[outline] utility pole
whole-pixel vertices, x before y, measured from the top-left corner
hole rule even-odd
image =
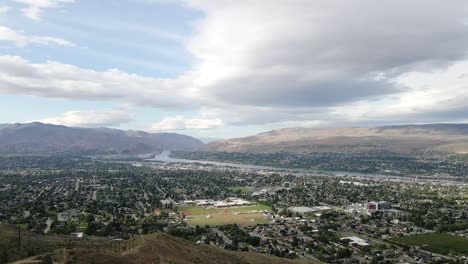
[[[19,223],[18,226],[18,249],[21,245],[21,227]]]

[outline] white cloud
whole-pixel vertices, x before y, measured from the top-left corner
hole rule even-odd
[[[0,6],[0,15],[8,13],[11,8],[8,6]]]
[[[152,124],[151,129],[149,130],[156,131],[170,131],[187,130],[210,129],[221,127],[223,125],[223,121],[219,118],[213,119],[209,119],[196,117],[192,118],[188,118],[181,116],[174,117],[166,117],[159,122]]]
[[[35,121],[49,124],[62,125],[76,127],[95,127],[114,126],[118,126],[122,124],[127,123],[133,120],[133,117],[129,109],[111,109],[109,110],[97,110],[75,111],[69,111],[62,114],[56,117],[44,118],[45,119],[35,120]]]
[[[194,107],[190,102],[196,103],[198,102],[190,98],[194,95],[187,88],[191,81],[184,78],[174,79],[161,79],[144,77],[134,74],[130,74],[114,69],[102,72],[80,68],[75,66],[52,61],[42,64],[34,64],[16,56],[0,56],[0,93],[20,95],[28,95],[51,98],[58,98],[76,100],[104,100],[139,105],[147,105],[155,107]]]
[[[265,106],[332,106],[369,98],[400,93],[404,88],[391,81],[393,75],[410,70],[442,66],[464,57],[467,52],[468,40],[468,27],[462,23],[468,14],[467,1],[453,1],[450,5],[436,1],[406,1],[402,0],[380,1],[366,0],[356,3],[337,0],[312,1],[306,0],[280,1],[233,1],[187,0],[189,6],[201,10],[206,16],[197,23],[197,33],[188,43],[188,49],[201,61],[197,68],[197,81],[206,95],[229,104]]]
[[[430,116],[444,115],[445,121],[466,108],[460,107],[464,99],[468,97],[468,90],[462,79],[452,78],[441,84],[428,76],[438,79],[437,72],[451,72],[450,76],[460,75],[460,71],[449,65],[467,64],[465,59],[468,53],[468,27],[465,22],[468,15],[468,3],[464,1],[454,1],[449,5],[436,1],[373,1],[345,2],[337,0],[315,1],[300,0],[286,1],[232,1],[186,0],[188,6],[201,10],[206,16],[197,23],[197,33],[188,43],[188,48],[200,62],[195,69],[196,82],[200,93],[217,103],[206,106],[206,112],[214,113],[225,122],[242,125],[257,124],[287,123],[291,121],[324,121],[328,124],[341,124],[378,122],[398,117],[395,122],[411,122],[424,115],[430,123]],[[423,74],[422,79],[429,80],[422,89],[421,84],[410,82],[419,74]],[[410,72],[410,77],[402,80]]]
[[[196,24],[196,32],[184,43],[196,60],[191,70],[174,79],[150,78],[114,70],[100,72],[57,62],[35,64],[18,57],[0,56],[0,92],[77,100],[104,100],[162,108],[200,110],[201,118],[167,117],[152,128],[164,130],[196,129],[230,125],[277,124],[291,125],[296,124],[367,123],[372,121],[389,120],[405,122],[425,117],[427,121],[455,118],[466,109],[463,103],[468,100],[467,78],[457,78],[468,70],[466,59],[468,52],[468,27],[465,22],[468,15],[468,1],[454,0],[450,4],[429,0],[396,0],[347,2],[339,0],[241,1],[186,0],[186,6],[200,10],[204,15]]]
[[[383,120],[387,119],[406,122],[463,122],[466,118],[466,114],[468,111],[468,79],[465,74],[468,72],[468,60],[464,60],[456,63],[444,69],[439,69],[427,72],[412,71],[398,76],[395,81],[407,87],[407,91],[394,97],[385,98],[382,100],[374,102],[360,102],[350,105],[335,108],[336,112],[349,119],[356,119],[356,122],[374,120]]]
[[[129,0],[132,2],[143,4],[155,4],[159,5],[174,4],[179,4],[183,1],[181,0]]]
[[[52,8],[56,8],[60,6],[61,4],[66,3],[72,3],[75,1],[73,0],[13,0],[16,2],[26,5],[26,7],[22,9],[21,10],[24,16],[34,20],[40,20],[41,18],[42,13],[44,9]]]
[[[0,26],[0,41],[4,41],[11,42],[18,47],[24,47],[28,45],[34,44],[41,45],[50,45],[50,44],[66,46],[75,46],[73,43],[63,39],[54,37],[42,36],[26,35],[21,31],[16,31],[8,27]]]

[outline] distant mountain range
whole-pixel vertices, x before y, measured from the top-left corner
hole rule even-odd
[[[289,128],[271,131],[248,137],[216,141],[206,145],[199,150],[206,152],[228,152],[251,153],[276,153],[283,152],[296,154],[320,152],[342,153],[349,154],[370,153],[378,151],[406,154],[431,151],[468,154],[468,124],[429,124],[427,125],[404,125],[367,128],[358,127],[352,128]]]
[[[91,151],[112,153],[135,154],[155,152],[171,149],[190,151],[215,152],[264,153],[277,153],[282,152],[295,154],[323,152],[354,154],[382,151],[404,154],[432,151],[454,153],[468,153],[468,124],[444,124],[388,126],[369,128],[358,127],[348,128],[288,128],[271,131],[248,137],[214,141],[206,145],[200,140],[189,136],[173,133],[151,133],[130,130],[126,131],[107,128],[80,128],[46,124],[35,122],[24,124],[0,124],[0,153],[22,153],[44,151]]]
[[[7,153],[12,152],[21,153],[43,151],[90,151],[124,153],[132,154],[156,152],[169,149],[188,150],[195,150],[205,145],[199,140],[189,136],[172,133],[150,133],[139,131],[125,131],[116,129],[102,128],[85,128],[69,127],[58,125],[52,125],[35,122],[24,124],[0,124],[0,152]]]

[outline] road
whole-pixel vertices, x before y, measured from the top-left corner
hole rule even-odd
[[[223,238],[225,244],[232,244],[232,240],[231,240],[221,231],[217,228],[214,228],[211,230],[215,231],[218,235],[219,236]]]
[[[48,218],[46,222],[46,224],[47,226],[43,232],[45,233],[43,234],[46,234],[50,231],[51,227],[52,222],[53,223],[52,219]]]

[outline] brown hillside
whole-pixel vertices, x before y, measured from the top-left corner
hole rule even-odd
[[[218,141],[209,144],[203,147],[201,151],[212,152],[232,152],[265,153],[283,152],[294,153],[328,152],[343,153],[363,153],[371,151],[385,151],[406,154],[418,151],[439,151],[459,153],[466,153],[468,149],[468,125],[462,124],[440,124],[438,125],[416,125],[367,128],[322,128],[318,129],[306,128],[289,128],[271,131],[248,137]]]
[[[71,249],[67,250],[63,249],[56,251],[52,256],[55,263],[107,263],[111,264],[138,263],[179,263],[183,264],[187,263],[220,264],[218,263],[246,264],[251,263],[270,264],[293,263],[315,263],[307,260],[290,260],[258,253],[229,251],[206,245],[197,245],[189,241],[171,236],[166,234],[152,234],[143,236],[144,240],[142,245],[133,251],[129,251],[120,255],[113,255],[100,252],[95,252],[88,249]],[[16,262],[21,264],[30,263],[34,263],[44,257],[42,255]]]
[[[204,145],[201,141],[192,137],[174,133],[149,133],[141,131],[127,131],[105,128],[84,128],[70,127],[38,123],[30,123],[26,124],[19,124],[3,125],[0,129],[0,152],[11,153],[24,153],[50,151],[86,151],[109,152],[128,153],[132,154],[156,152],[169,149],[182,149],[191,150],[196,149]]]

